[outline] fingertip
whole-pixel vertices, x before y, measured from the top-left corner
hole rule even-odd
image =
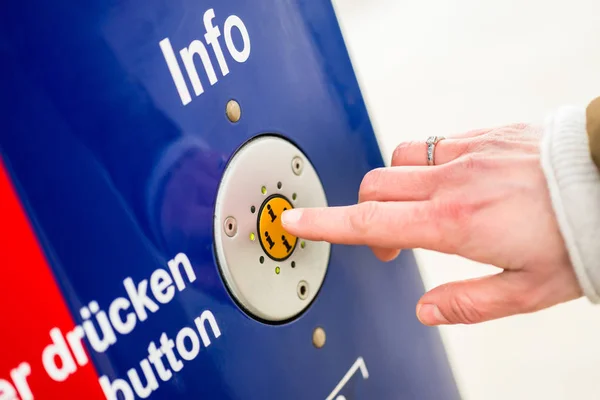
[[[423,304],[419,303],[416,308],[416,313],[417,317],[421,323],[427,326],[434,326],[448,324],[448,321],[443,315],[437,306],[433,304]]]
[[[422,306],[423,305],[419,303],[416,305],[416,309],[415,313],[417,318],[421,324],[426,325],[427,325],[421,317],[420,312]]]
[[[400,250],[391,249],[379,248],[372,248],[372,250],[377,259],[385,263],[390,262],[397,258],[400,253]]]
[[[282,225],[285,227],[293,227],[297,225],[301,218],[303,213],[302,209],[295,208],[297,209],[288,210],[284,211],[281,217],[282,219]]]

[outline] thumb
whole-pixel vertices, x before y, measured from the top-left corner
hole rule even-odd
[[[474,279],[446,284],[433,289],[424,295],[417,304],[417,318],[426,325],[473,324],[523,313],[533,311],[534,304],[531,300],[535,295],[528,289],[528,285],[520,271],[505,271],[498,274]]]

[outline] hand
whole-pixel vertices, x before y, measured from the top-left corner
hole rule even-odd
[[[472,132],[440,141],[435,148],[435,166],[426,166],[426,144],[422,142],[402,144],[394,151],[392,167],[373,170],[365,176],[359,191],[359,205],[318,209],[297,209],[284,212],[282,220],[285,229],[292,234],[310,240],[321,240],[333,243],[371,246],[378,258],[386,261],[397,257],[399,249],[420,248],[458,255],[503,269],[500,273],[482,278],[445,284],[426,293],[417,304],[417,317],[426,325],[476,323],[522,313],[532,312],[580,297],[582,293],[574,272],[554,214],[539,157],[540,130],[526,125],[516,125],[497,129]]]

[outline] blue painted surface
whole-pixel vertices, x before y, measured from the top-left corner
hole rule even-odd
[[[161,383],[151,399],[199,398],[248,399],[325,399],[358,357],[363,357],[371,376],[365,381],[357,373],[340,392],[348,399],[457,399],[458,394],[437,330],[420,326],[414,315],[414,307],[424,288],[411,252],[404,252],[397,261],[383,265],[364,247],[333,246],[329,271],[319,296],[301,319],[277,327],[257,322],[244,314],[231,299],[220,278],[212,246],[212,215],[218,182],[228,159],[243,142],[260,133],[279,133],[293,140],[308,154],[321,177],[331,206],[355,203],[360,181],[367,171],[383,165],[371,125],[329,0],[247,1],[170,0],[80,1],[6,2],[0,15],[0,53],[2,57],[0,148],[38,232],[65,298],[79,323],[79,308],[94,299],[104,308],[124,293],[122,281],[128,276],[139,282],[181,251],[189,255],[198,279],[190,286],[102,354],[91,354],[99,373],[122,378],[147,355],[148,342],[157,341],[163,331],[172,337],[205,309],[213,311],[223,334],[171,379]],[[251,39],[251,55],[245,63],[236,63],[225,51],[230,73],[223,77],[212,57],[219,81],[211,87],[200,69],[206,93],[194,98],[191,103],[183,107],[158,44],[168,36],[176,52],[204,34],[203,13],[213,7],[219,27],[231,13],[243,19]],[[242,105],[242,120],[236,124],[229,123],[224,114],[225,103],[233,97]],[[318,325],[327,331],[327,345],[319,351],[311,345],[311,332]]]

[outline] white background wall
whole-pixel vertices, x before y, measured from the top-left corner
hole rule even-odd
[[[471,0],[334,0],[338,14],[384,155],[388,161],[396,144],[407,139],[423,139],[432,134],[445,134],[515,122],[542,122],[547,114],[562,104],[585,104],[600,94],[600,0],[513,0],[493,1]],[[442,327],[443,337],[464,399],[565,399],[600,398],[600,307],[591,306],[585,299],[531,315],[520,316],[474,326]],[[492,269],[459,258],[419,250],[418,256],[427,287],[431,288],[445,282],[489,273]]]

